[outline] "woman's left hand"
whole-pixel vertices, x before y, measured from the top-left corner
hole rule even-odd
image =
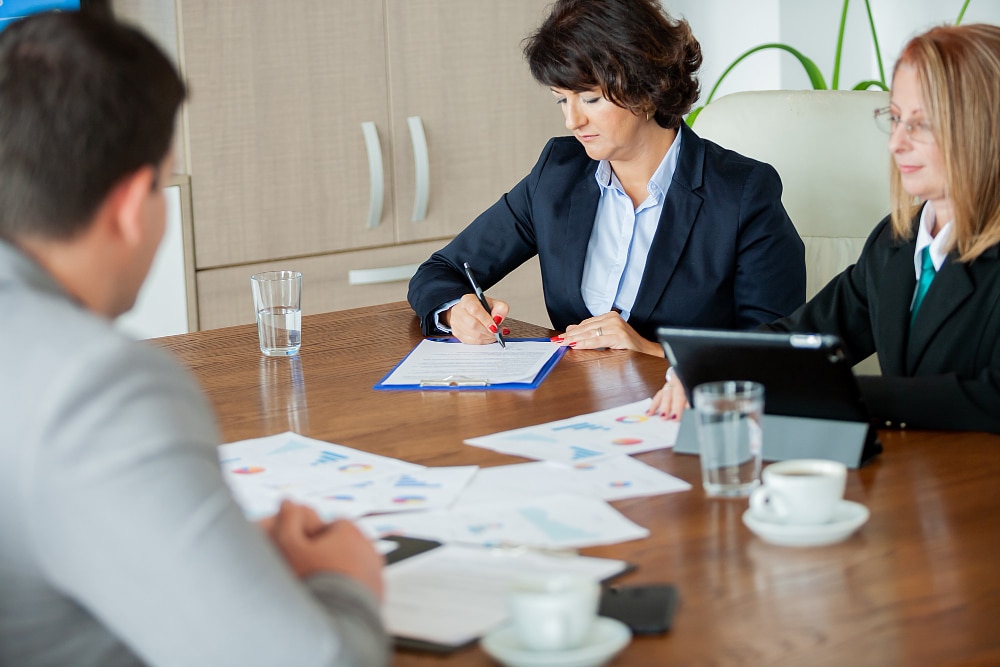
[[[661,346],[642,337],[615,311],[583,320],[580,324],[568,326],[564,335],[556,337],[553,340],[578,350],[585,349],[600,349],[604,348],[633,350],[662,357],[664,353]]]

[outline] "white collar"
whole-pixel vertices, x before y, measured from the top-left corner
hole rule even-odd
[[[953,228],[953,221],[949,221],[941,228],[936,236],[932,236],[931,232],[936,222],[936,213],[931,202],[927,201],[922,209],[916,238],[914,254],[914,263],[917,280],[919,280],[922,268],[921,253],[925,247],[930,247],[930,254],[936,270],[940,270],[951,248],[951,239]]]

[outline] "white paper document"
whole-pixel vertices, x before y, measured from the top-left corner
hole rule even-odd
[[[504,622],[507,617],[505,597],[510,584],[517,578],[525,575],[549,573],[573,573],[585,575],[599,581],[620,573],[628,566],[624,561],[574,556],[556,556],[525,550],[487,549],[464,545],[445,545],[388,566],[384,571],[385,591],[383,616],[390,634],[400,637],[425,641],[447,646],[459,646],[474,640]]]
[[[457,509],[471,505],[488,504],[502,498],[520,502],[556,493],[572,493],[594,497],[609,501],[690,490],[692,485],[629,456],[617,456],[567,465],[543,461],[492,467],[480,469],[451,506]]]
[[[633,454],[671,447],[676,443],[680,422],[666,420],[659,416],[647,416],[645,413],[652,399],[645,400],[602,411],[571,418],[464,440],[467,444],[513,455],[562,463],[575,463],[594,460],[622,454]]]
[[[432,511],[406,514],[387,514],[365,517],[357,523],[371,537],[376,538],[388,535],[401,535],[484,546],[524,546],[547,549],[572,549],[609,544],[648,537],[649,531],[630,520],[601,499],[571,494],[556,494],[513,503],[512,499],[499,499],[495,503],[455,508],[444,511]]]
[[[561,349],[559,345],[546,341],[506,341],[506,348],[496,345],[467,345],[460,343],[425,339],[421,341],[405,359],[385,378],[376,386],[386,388],[397,387],[442,386],[485,386],[518,383],[532,385],[542,369]]]
[[[274,514],[283,499],[290,499],[311,506],[325,519],[340,517],[354,518],[374,512],[391,512],[441,508],[450,505],[476,472],[476,466],[430,468],[287,432],[282,434],[221,445],[218,450],[224,478],[249,519],[257,519]]]

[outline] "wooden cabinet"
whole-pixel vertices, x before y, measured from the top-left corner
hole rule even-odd
[[[260,0],[177,0],[178,60],[192,89],[184,120],[186,167],[191,177],[199,326],[209,328],[253,321],[248,285],[250,273],[263,267],[295,267],[307,274],[304,307],[307,313],[402,299],[406,289],[405,267],[418,264],[528,173],[548,137],[565,133],[562,117],[547,91],[533,81],[521,53],[521,42],[541,22],[548,0],[505,0],[500,4],[462,0],[332,0],[321,3],[277,3]],[[536,267],[529,266],[503,284],[511,299],[527,298],[520,312],[542,313]],[[378,282],[360,283],[350,277],[373,275]]]
[[[200,327],[204,330],[254,321],[249,275],[259,271],[289,269],[303,272],[303,313],[310,314],[404,300],[406,296],[408,277],[419,263],[439,247],[440,243],[435,241],[329,255],[324,255],[206,270],[197,272],[197,290],[200,302],[213,304],[212,308],[201,311]],[[533,259],[508,276],[490,291],[490,295],[510,301],[512,305],[511,316],[523,321],[550,326],[541,296],[541,283],[537,259]]]
[[[381,2],[338,2],[290,3],[237,0],[181,0],[183,69],[192,89],[187,109],[188,153],[193,193],[196,266],[201,269],[394,243],[391,188],[387,188],[381,216],[369,227],[369,161],[361,124],[373,122],[387,140],[389,109],[385,59],[384,14]],[[382,162],[381,182],[390,181],[391,157],[377,154],[373,158]]]
[[[566,133],[563,117],[549,91],[532,80],[521,50],[521,41],[539,26],[550,0],[506,0],[499,2],[460,0],[387,0],[386,28],[392,105],[392,146],[398,242],[453,236],[528,173],[549,137]],[[422,125],[428,144],[429,182],[426,216],[413,215],[421,200],[421,165],[414,125]]]

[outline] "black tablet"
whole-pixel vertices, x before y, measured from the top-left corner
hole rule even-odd
[[[760,382],[765,388],[765,413],[771,414],[855,421],[869,421],[855,378],[837,337],[826,335],[660,328],[658,335],[667,357],[687,390],[690,403],[692,387],[708,382],[727,380],[744,380]]]
[[[707,381],[746,380],[762,383],[765,389],[764,411],[766,415],[862,423],[868,426],[871,422],[849,361],[844,354],[839,338],[832,335],[708,330],[702,329],[660,328],[657,335],[667,357],[685,388],[690,402],[692,388]],[[877,441],[875,427],[867,428],[857,455],[849,454],[855,468],[882,451]],[[783,453],[770,457],[775,460],[792,456],[798,447],[793,440]],[[765,437],[765,459],[769,447]],[[802,438],[804,432],[798,431],[797,439]]]

